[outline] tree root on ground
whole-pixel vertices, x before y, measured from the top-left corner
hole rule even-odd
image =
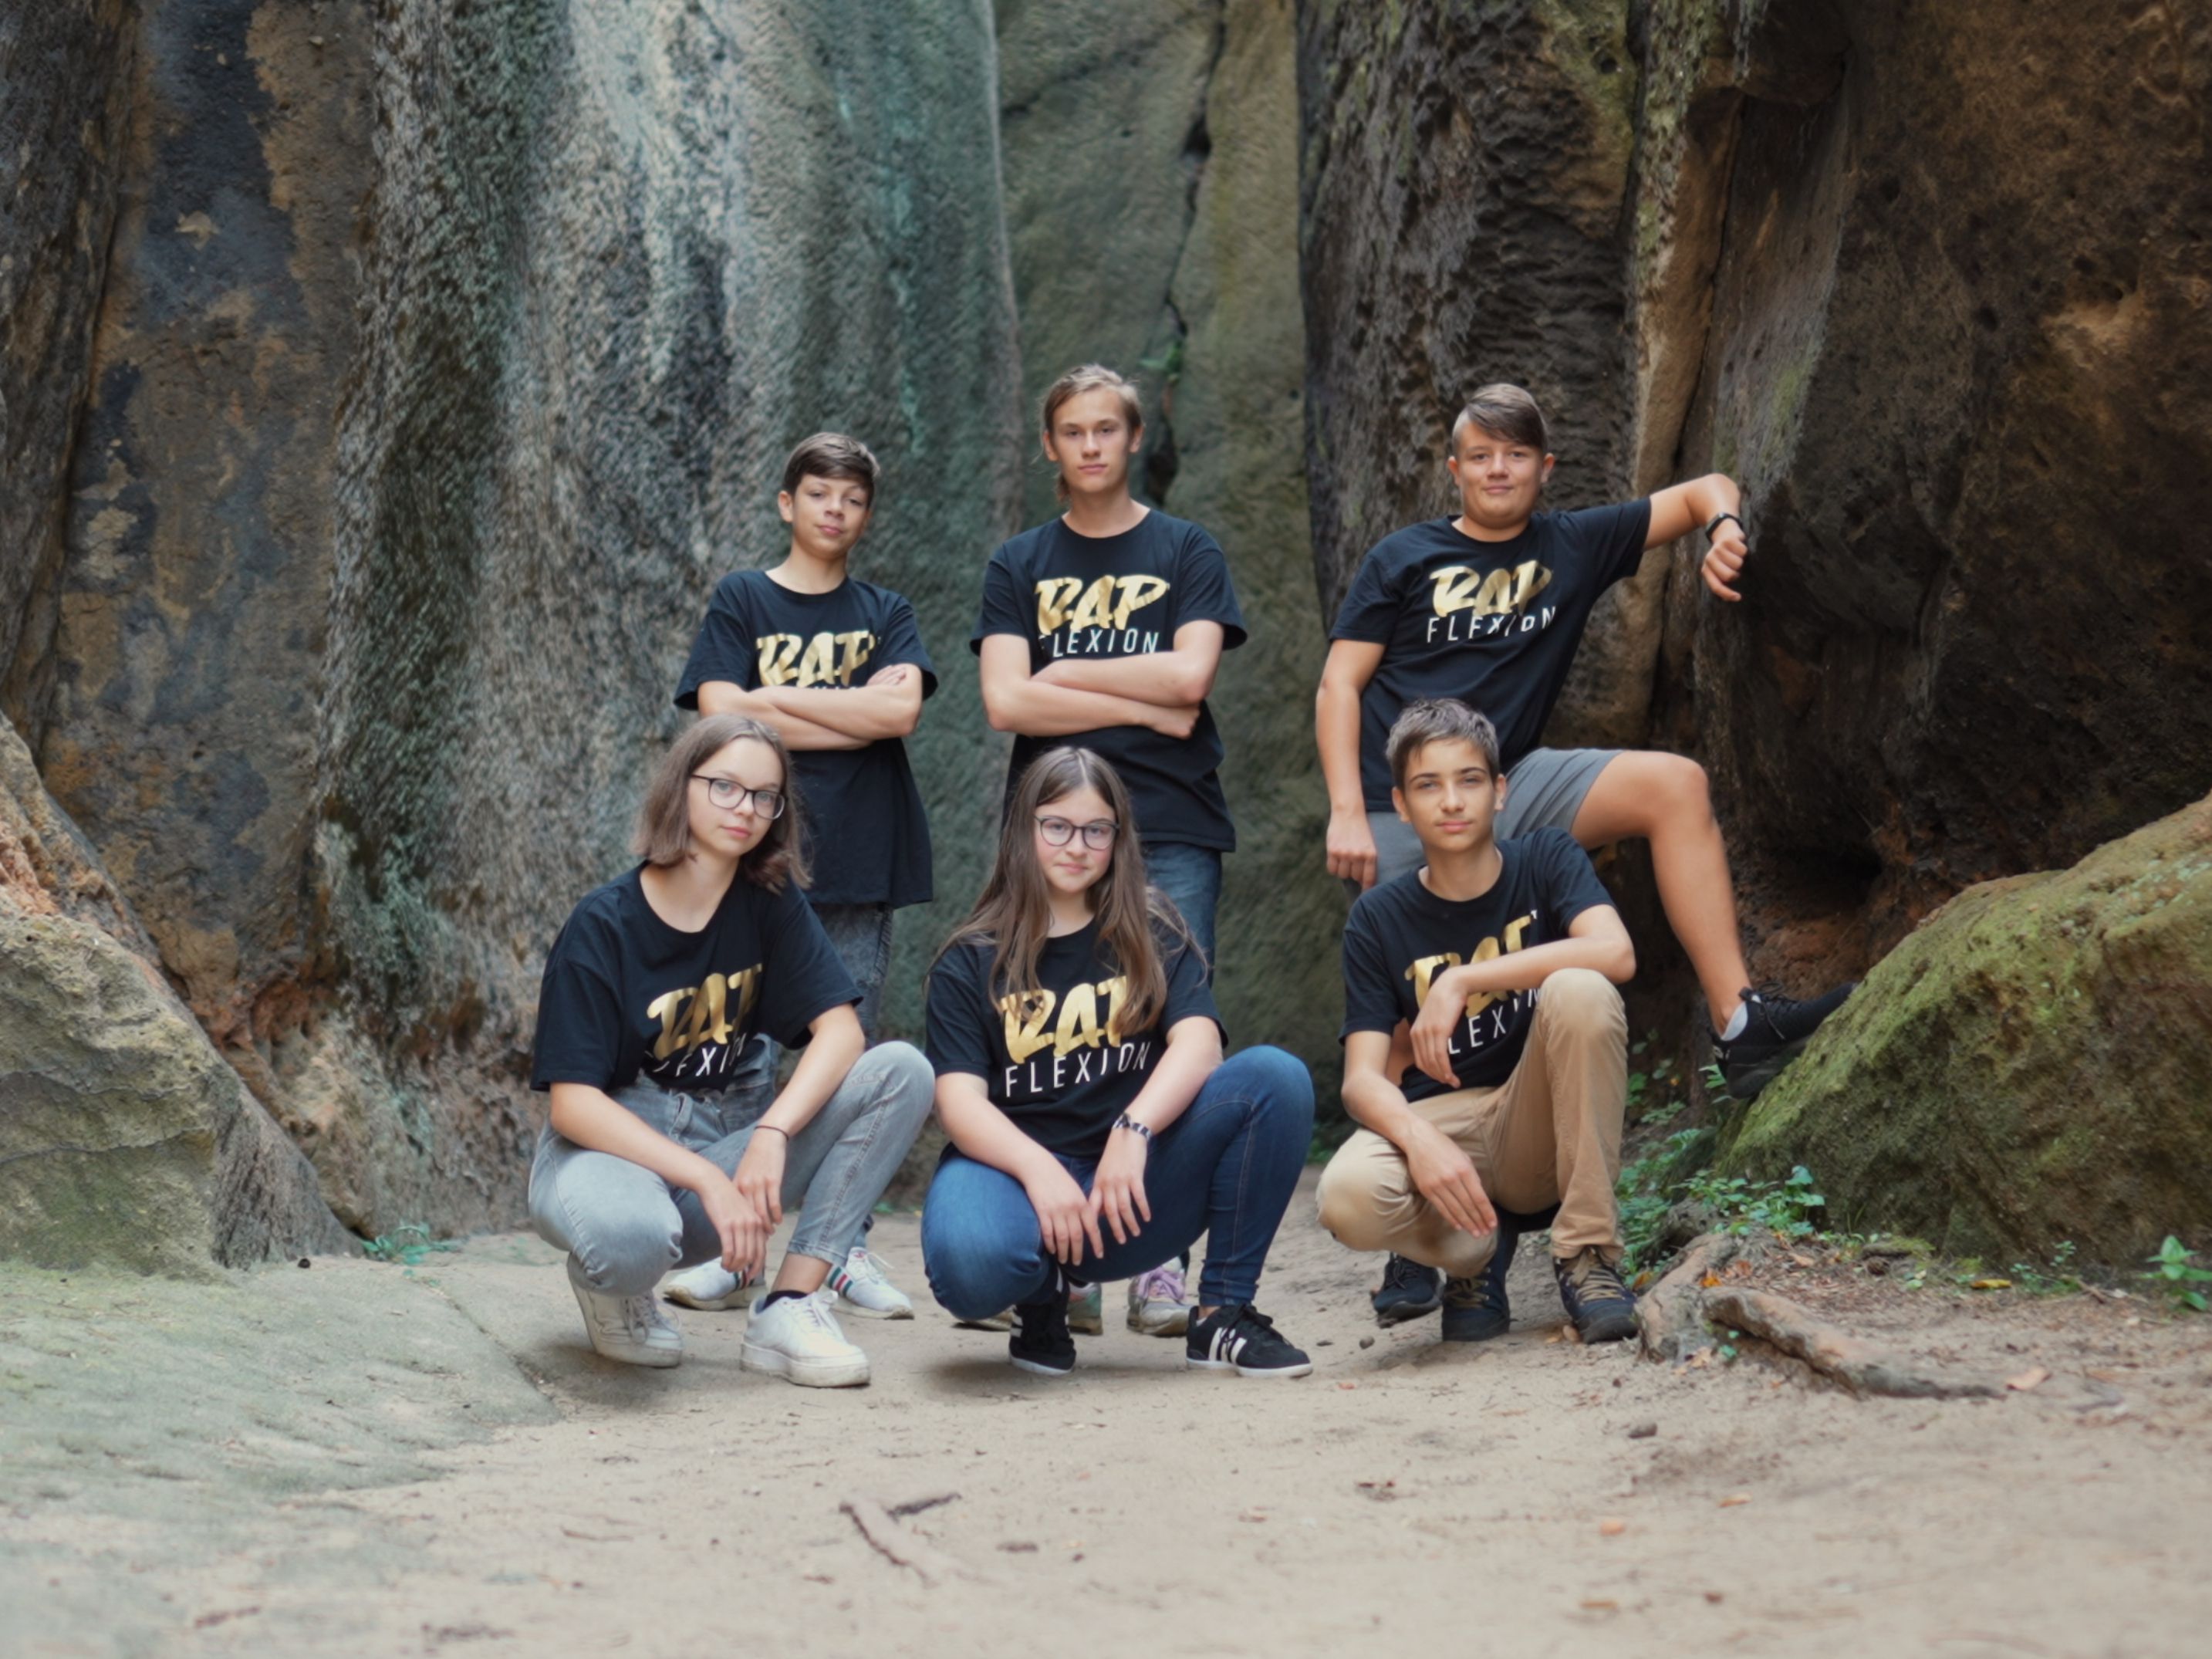
[[[875,1500],[857,1496],[846,1499],[839,1507],[850,1516],[870,1545],[893,1563],[915,1571],[924,1583],[933,1585],[949,1578],[980,1579],[982,1576],[913,1533],[893,1516],[898,1513],[909,1513],[949,1500],[955,1493],[889,1510]]]
[[[1727,1234],[1709,1234],[1692,1243],[1680,1263],[1638,1301],[1638,1317],[1645,1358],[1679,1364],[1716,1345],[1715,1327],[1754,1337],[1853,1394],[1919,1398],[2002,1397],[2008,1386],[2002,1378],[1926,1363],[1832,1326],[1784,1297],[1721,1281],[1723,1271],[1752,1256],[1745,1241]]]

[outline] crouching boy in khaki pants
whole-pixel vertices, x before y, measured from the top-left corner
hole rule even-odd
[[[1444,1271],[1444,1340],[1475,1340],[1505,1328],[1482,1301],[1480,1278],[1496,1245],[1497,1209],[1531,1212],[1558,1206],[1551,1243],[1562,1303],[1584,1342],[1618,1340],[1633,1334],[1633,1299],[1616,1272],[1620,1247],[1614,1196],[1626,1091],[1626,1026],[1617,987],[1634,974],[1632,944],[1585,853],[1560,829],[1499,842],[1492,827],[1508,793],[1492,723],[1461,702],[1433,699],[1407,708],[1387,744],[1395,809],[1420,838],[1425,866],[1366,891],[1353,906],[1344,936],[1346,1109],[1360,1127],[1326,1167],[1319,1188],[1320,1218],[1336,1238],[1356,1250],[1386,1250]],[[1407,1029],[1413,1065],[1396,1079],[1392,1039]]]

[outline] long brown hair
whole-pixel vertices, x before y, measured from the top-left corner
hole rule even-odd
[[[770,823],[757,845],[740,857],[738,872],[747,881],[778,892],[790,881],[805,887],[810,880],[802,845],[803,806],[785,745],[775,728],[750,716],[726,714],[704,717],[679,736],[658,765],[647,788],[630,842],[633,854],[662,868],[681,863],[691,850],[688,783],[698,767],[731,743],[743,739],[761,742],[774,751],[781,769],[786,805],[783,815]]]
[[[1036,856],[1034,820],[1042,806],[1089,787],[1107,802],[1118,830],[1107,871],[1089,890],[1103,953],[1127,980],[1123,1030],[1146,1031],[1163,1016],[1166,1005],[1166,975],[1152,925],[1158,923],[1191,951],[1199,948],[1173,903],[1146,883],[1127,791],[1114,768],[1091,751],[1063,745],[1042,754],[1022,775],[1002,828],[998,853],[983,890],[969,918],[949,938],[939,956],[963,945],[988,945],[992,951],[988,982],[993,995],[1033,987],[1051,921],[1047,884]]]

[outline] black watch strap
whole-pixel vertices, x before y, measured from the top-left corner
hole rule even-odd
[[[1733,522],[1741,530],[1746,528],[1741,518],[1734,512],[1724,511],[1714,516],[1705,526],[1705,533],[1709,538],[1723,522]]]

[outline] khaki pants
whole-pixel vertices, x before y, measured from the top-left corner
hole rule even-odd
[[[1522,1059],[1504,1085],[1455,1091],[1412,1103],[1412,1108],[1468,1152],[1493,1205],[1522,1212],[1560,1206],[1552,1231],[1553,1254],[1564,1260],[1595,1245],[1611,1260],[1620,1250],[1615,1198],[1626,1091],[1626,1021],[1615,987],[1594,970],[1568,968],[1545,980]],[[1482,1272],[1495,1249],[1495,1234],[1478,1238],[1455,1228],[1413,1187],[1403,1153],[1382,1135],[1363,1128],[1355,1132],[1326,1166],[1317,1188],[1321,1223],[1343,1243],[1357,1250],[1388,1250],[1461,1278]]]

